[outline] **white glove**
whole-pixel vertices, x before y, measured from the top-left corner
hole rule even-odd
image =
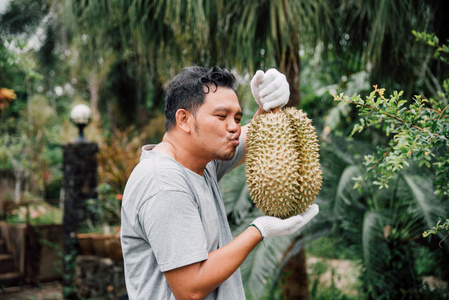
[[[293,216],[287,219],[282,219],[274,217],[268,216],[263,216],[256,219],[249,226],[254,226],[259,230],[261,234],[263,239],[269,237],[285,235],[289,235],[294,233],[304,226],[314,217],[318,214],[319,208],[317,204],[312,204],[305,212],[300,215]]]
[[[282,107],[286,105],[289,99],[290,94],[289,85],[284,74],[281,73],[275,69],[270,69],[265,73],[259,69],[254,76],[251,81],[251,90],[254,97],[257,102],[261,108],[265,111],[278,107]]]

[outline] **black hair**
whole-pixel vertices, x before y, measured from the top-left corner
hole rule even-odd
[[[195,116],[197,109],[204,103],[205,97],[211,90],[214,86],[214,92],[220,87],[230,88],[236,92],[237,84],[235,76],[228,71],[219,67],[207,68],[196,66],[191,66],[185,68],[170,81],[166,86],[165,103],[165,128],[167,132],[174,127],[176,121],[175,116],[178,109],[184,109],[190,112]]]

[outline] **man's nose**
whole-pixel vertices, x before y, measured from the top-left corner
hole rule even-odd
[[[238,131],[238,130],[240,126],[240,124],[236,121],[234,119],[230,119],[232,120],[228,121],[227,128],[228,126],[227,130],[230,132],[234,132]]]

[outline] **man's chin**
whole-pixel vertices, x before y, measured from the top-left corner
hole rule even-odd
[[[220,155],[220,158],[219,156],[218,160],[222,160],[225,161],[233,159],[235,155],[236,151],[236,149],[234,149],[230,152],[225,154]]]

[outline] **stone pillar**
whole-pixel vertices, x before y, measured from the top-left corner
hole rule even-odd
[[[86,199],[97,198],[97,160],[98,146],[96,143],[82,142],[68,144],[63,147],[64,193],[65,191],[64,202],[63,233],[63,293],[64,299],[78,299],[73,288],[73,279],[75,268],[75,260],[78,253],[75,234],[85,220],[90,217],[86,205]]]

